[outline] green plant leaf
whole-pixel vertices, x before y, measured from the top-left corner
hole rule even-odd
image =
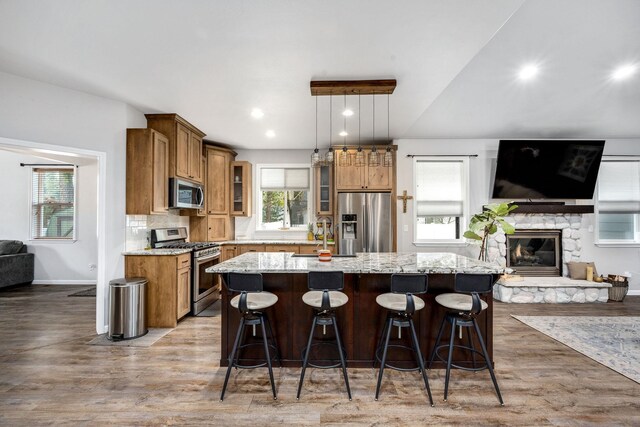
[[[499,219],[500,226],[501,226],[505,234],[513,234],[515,231],[515,227],[506,221],[502,219]]]
[[[482,240],[482,237],[472,231],[469,230],[464,232],[463,237],[474,240]]]

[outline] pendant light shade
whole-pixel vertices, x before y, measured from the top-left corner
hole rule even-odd
[[[344,147],[343,147],[339,155],[339,165],[342,167],[350,166],[351,164],[351,157],[346,146]]]
[[[366,164],[364,153],[362,147],[358,146],[355,156],[355,160],[354,165],[360,167],[365,166]]]
[[[320,166],[321,159],[318,148],[315,148],[311,156],[311,164],[313,167],[317,167]]]
[[[369,154],[368,165],[376,167],[380,165],[380,157],[375,146],[374,144]]]

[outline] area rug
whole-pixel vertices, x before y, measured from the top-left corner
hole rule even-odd
[[[173,330],[173,328],[150,328],[147,334],[141,337],[133,339],[117,341],[112,341],[107,338],[107,334],[103,334],[99,335],[87,343],[90,345],[111,346],[132,347],[150,347],[163,337]]]
[[[76,292],[68,295],[68,297],[96,297],[96,288],[95,286],[91,287],[91,288]]]
[[[640,384],[640,317],[611,316],[607,317],[583,316],[521,316],[511,315],[516,319],[613,370]]]

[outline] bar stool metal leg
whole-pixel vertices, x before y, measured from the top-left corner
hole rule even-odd
[[[264,317],[261,317],[260,322],[263,337],[263,341],[266,360],[267,363],[270,380],[274,400],[277,400],[277,396],[273,374],[271,359],[265,326]]]
[[[334,328],[341,364],[348,395],[350,402],[352,399],[351,392],[347,373],[343,350],[342,343],[338,329],[336,320],[335,316],[332,316],[332,321]]]
[[[476,360],[476,356],[475,351],[476,353],[475,347],[473,342],[472,331],[468,331],[467,333],[468,347],[472,350],[470,350],[472,358],[472,366],[475,370],[477,366]]]
[[[378,342],[375,348],[376,353],[373,359],[372,366],[375,370],[377,359],[378,361],[377,353],[378,349],[382,348],[382,345],[384,340],[386,336],[388,325],[388,321],[390,317],[390,313],[387,313],[387,317],[386,317],[382,331],[379,337]]]
[[[420,350],[419,343],[415,329],[414,324],[412,319],[409,319],[410,328],[412,335],[412,339],[415,350],[416,359],[420,368],[420,372],[423,378],[428,395],[431,406],[433,407],[434,405],[430,388],[423,360],[421,351]]]
[[[265,316],[263,319],[266,323],[266,325],[269,335],[273,341],[273,345],[275,346],[275,356],[278,361],[280,369],[281,368],[283,367],[281,358],[279,352],[279,347],[277,342],[276,337],[271,326],[271,323],[268,317]]]
[[[442,320],[437,336],[435,342],[434,347],[431,353],[429,363],[427,368],[431,370],[432,364],[436,356],[438,347],[440,343],[444,329],[446,321],[446,315]]]
[[[300,395],[309,358],[309,354],[311,350],[311,346],[313,342],[313,338],[317,322],[317,318],[318,317],[314,316],[310,332],[308,341],[307,346],[304,353],[304,357],[303,364],[296,397],[299,400]]]
[[[385,341],[383,349],[383,354],[379,371],[378,379],[376,389],[375,400],[378,400],[383,374],[386,362],[387,353],[391,332],[393,319],[390,317],[387,321],[387,326],[386,330],[387,332],[385,337]]]
[[[244,324],[245,320],[244,317],[240,319],[240,322],[232,351],[228,359],[228,367],[226,373],[224,382],[220,398],[220,401],[223,401],[224,396],[227,386],[231,371],[231,370],[235,363],[234,362],[238,348],[239,341],[241,336],[244,331]]]
[[[483,337],[482,338],[481,332],[475,318],[472,321],[476,332],[478,336],[485,360],[499,400],[500,404],[504,407],[504,404],[498,384],[494,372]]]
[[[445,384],[444,397],[444,401],[447,401],[448,395],[448,388],[451,370],[452,361],[454,345],[455,334],[456,322],[455,318],[449,320],[451,323],[451,332],[449,345],[448,352],[448,358],[447,363]]]

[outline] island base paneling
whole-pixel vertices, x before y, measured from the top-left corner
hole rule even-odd
[[[390,274],[345,274],[345,287],[343,291],[349,298],[348,304],[336,310],[338,325],[346,352],[349,367],[373,367],[376,347],[383,329],[387,312],[374,301],[378,295],[390,291]],[[307,290],[307,275],[303,273],[263,273],[264,290],[278,295],[278,303],[266,311],[276,338],[283,366],[297,367],[302,365],[302,350],[306,346],[313,317],[313,309],[302,302],[302,296]],[[413,316],[423,356],[428,360],[434,345],[445,310],[435,302],[435,295],[446,292],[453,292],[453,274],[429,274],[429,292],[421,296],[427,306]],[[228,356],[232,348],[240,318],[239,311],[228,304],[233,295],[227,290],[225,277],[223,273],[221,366],[228,366]],[[491,294],[482,297],[489,306],[478,318],[478,322],[486,343],[490,357],[493,361],[493,306]],[[388,354],[388,362],[403,367],[412,367],[416,365],[413,353],[407,349],[391,348]],[[257,345],[244,348],[239,360],[248,363],[263,358],[263,349]],[[335,346],[314,346],[313,356],[322,359],[338,359]],[[453,355],[454,363],[464,366],[472,366],[471,355],[457,350]],[[410,346],[410,335],[404,330],[400,339],[396,328],[391,335],[396,344]],[[315,337],[321,340],[325,339],[329,341],[333,338],[333,331],[328,328],[325,336],[321,328],[317,328]],[[259,331],[254,338],[249,331],[245,344],[259,341]],[[441,369],[446,364],[436,359],[432,368]],[[443,337],[448,339],[450,327],[446,327]],[[475,341],[476,348],[480,349],[480,343]],[[468,337],[463,336],[465,345]]]

